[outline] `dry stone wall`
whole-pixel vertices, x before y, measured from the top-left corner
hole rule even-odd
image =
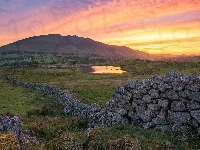
[[[93,105],[88,104],[84,104],[77,100],[74,100],[70,95],[65,93],[60,89],[50,85],[34,83],[28,83],[20,81],[13,79],[8,75],[8,79],[15,84],[20,85],[27,87],[39,89],[52,95],[56,98],[63,104],[65,113],[84,118],[88,119],[88,127],[90,128],[111,126],[117,124],[125,124],[123,125],[131,124],[136,125],[142,127],[146,129],[151,128],[156,128],[162,131],[182,132],[186,133],[190,131],[195,132],[200,135],[200,76],[192,75],[181,74],[176,72],[171,72],[163,76],[157,76],[150,79],[144,79],[140,81],[136,80],[131,82],[124,86],[119,87],[113,94],[113,99],[107,102],[107,103],[103,108]]]

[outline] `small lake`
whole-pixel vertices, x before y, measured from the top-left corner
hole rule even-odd
[[[117,74],[121,74],[125,72],[127,72],[122,70],[121,71],[121,67],[107,66],[84,66],[79,68],[82,72],[93,73],[108,74],[112,73]]]

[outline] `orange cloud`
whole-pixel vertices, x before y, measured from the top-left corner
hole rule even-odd
[[[62,35],[67,35],[69,34],[87,37],[110,44],[131,46],[131,48],[145,51],[151,53],[162,53],[185,54],[199,54],[200,52],[198,41],[200,36],[200,0],[186,0],[182,1],[176,0],[167,0],[163,1],[159,0],[145,0],[141,1],[125,0],[116,1],[118,0],[105,2],[89,0],[94,3],[84,6],[80,1],[78,10],[72,8],[69,14],[64,15],[65,8],[55,7],[52,2],[48,8],[44,7],[36,8],[30,11],[31,15],[26,14],[23,20],[12,27],[3,27],[7,30],[8,28],[10,31],[1,35],[0,36],[0,45],[19,39],[35,35],[58,33]],[[16,32],[11,32],[12,31],[18,31]]]

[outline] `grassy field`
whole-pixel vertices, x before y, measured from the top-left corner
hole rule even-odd
[[[196,150],[200,148],[199,139],[193,135],[181,135],[174,133],[164,133],[154,129],[148,130],[143,129],[133,126],[125,126],[119,125],[107,128],[98,128],[92,131],[91,135],[88,137],[83,133],[87,128],[87,121],[80,118],[76,118],[63,114],[62,107],[55,99],[48,95],[37,90],[30,89],[17,86],[10,83],[6,80],[6,75],[13,69],[10,67],[0,67],[0,114],[7,115],[20,115],[23,119],[25,129],[33,129],[36,133],[36,137],[41,141],[40,144],[35,145],[27,144],[24,146],[34,149],[46,149],[50,150],[57,149],[78,149],[124,149],[125,145],[129,149],[170,149],[166,146],[166,142],[169,141],[173,144],[172,149]],[[109,62],[108,65],[120,66],[127,72],[122,74],[94,74],[84,73],[78,70],[78,64],[71,67],[59,68],[37,67],[25,67],[19,68],[17,72],[12,77],[16,79],[28,82],[33,82],[44,83],[54,85],[71,94],[74,98],[86,103],[95,103],[103,107],[112,97],[112,92],[119,86],[127,84],[129,81],[137,79],[149,78],[158,75],[163,75],[170,71],[177,71],[189,74],[200,74],[200,63],[157,62],[143,61],[137,60],[139,61],[123,61]],[[105,65],[105,62],[92,63],[98,65]]]

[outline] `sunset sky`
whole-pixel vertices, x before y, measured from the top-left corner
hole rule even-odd
[[[136,50],[144,51],[148,53],[155,54],[200,54],[200,0],[0,0],[0,46],[25,38],[40,35],[52,34],[71,35],[75,35],[83,37],[88,37],[94,40],[114,45],[124,45]]]

